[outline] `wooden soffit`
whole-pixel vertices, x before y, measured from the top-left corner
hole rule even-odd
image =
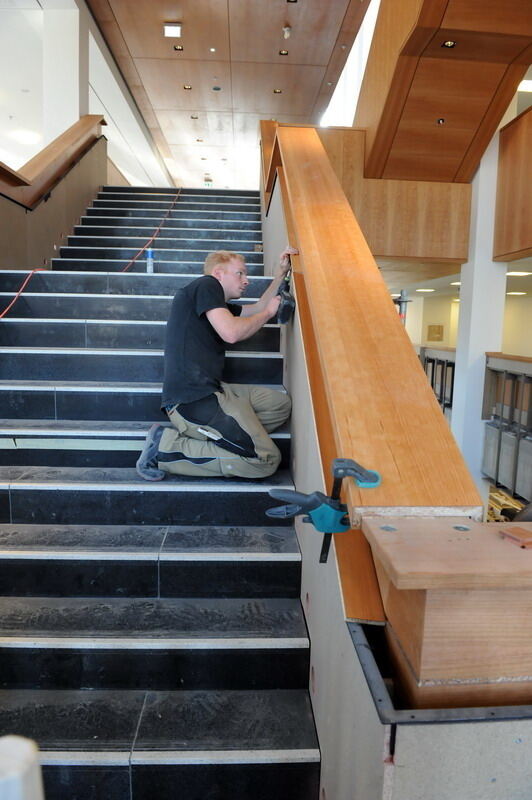
[[[470,182],[483,154],[530,63],[532,55],[532,4],[529,0],[425,0],[382,0],[355,118],[355,126],[367,128],[366,177],[414,180]],[[455,43],[447,48],[444,42]]]

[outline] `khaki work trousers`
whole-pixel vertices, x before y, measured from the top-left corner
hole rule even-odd
[[[197,429],[201,428],[218,437],[220,432],[206,424],[187,421],[175,408],[169,410],[168,415],[173,427],[164,429],[159,446],[159,468],[171,474],[208,477],[216,476],[254,478],[264,478],[275,472],[281,460],[281,453],[268,434],[284,423],[290,415],[291,401],[287,394],[261,386],[222,383],[220,392],[215,393],[220,407],[225,414],[233,418],[236,422],[252,439],[256,455],[250,458],[237,455],[219,446],[214,440]]]

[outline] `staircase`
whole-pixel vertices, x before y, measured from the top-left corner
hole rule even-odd
[[[252,276],[247,294],[257,298],[269,282],[262,275],[260,212],[257,192],[182,190],[154,244],[155,273],[147,275],[144,255],[126,272],[121,271],[149,238],[176,198],[171,190],[105,186],[48,271],[35,273],[21,297],[0,324],[0,621],[0,735],[14,733],[36,738],[41,750],[47,800],[310,800],[319,796],[319,754],[308,694],[309,643],[299,598],[300,556],[292,526],[269,526],[263,511],[273,504],[267,493],[271,485],[290,487],[288,429],[273,434],[284,458],[277,474],[262,482],[176,478],[150,484],[137,477],[134,465],[152,421],[165,421],[159,407],[165,322],[174,292],[199,273],[207,252],[222,248],[244,253]],[[227,357],[225,380],[276,385],[283,383],[278,325],[267,325],[252,339],[234,346]],[[0,309],[6,307],[25,278],[24,271],[0,271]]]

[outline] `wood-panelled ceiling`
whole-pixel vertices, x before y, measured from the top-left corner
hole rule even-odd
[[[266,117],[295,124],[318,123],[326,108],[370,0],[163,0],[86,0],[115,58],[177,186],[204,186],[206,176],[211,178],[213,187],[257,188],[259,183],[259,120]],[[165,38],[162,31],[164,21],[182,22],[182,38]],[[290,38],[284,38],[283,29],[290,25]],[[288,55],[280,55],[280,50],[288,50]]]
[[[356,125],[367,129],[366,176],[376,178],[469,182],[484,152],[530,63],[532,56],[532,0],[391,0],[382,0],[378,20],[355,119]],[[454,43],[447,48],[445,42]]]

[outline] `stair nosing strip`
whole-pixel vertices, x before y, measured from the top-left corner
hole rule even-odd
[[[319,749],[309,748],[266,750],[260,749],[234,750],[132,750],[94,750],[90,751],[78,750],[48,750],[44,748],[39,750],[39,761],[44,766],[109,765],[126,766],[140,766],[144,764],[187,764],[191,765],[224,764],[310,763],[319,762],[321,757]]]
[[[52,559],[60,561],[149,561],[158,560],[162,562],[230,562],[234,561],[243,562],[301,562],[301,554],[295,551],[282,553],[262,552],[231,551],[219,552],[213,551],[203,552],[197,551],[189,553],[185,552],[160,553],[160,548],[143,551],[121,551],[86,549],[69,550],[50,547],[46,550],[25,548],[24,550],[8,549],[0,549],[0,558],[7,560],[45,560]]]
[[[146,764],[188,764],[192,765],[223,764],[236,764],[299,763],[320,762],[320,751],[316,748],[300,748],[288,749],[284,748],[276,750],[255,750],[251,749],[239,750],[134,750],[131,759],[132,766]]]
[[[287,649],[308,649],[310,640],[306,637],[276,637],[272,636],[234,637],[162,637],[156,638],[137,635],[129,637],[103,636],[99,637],[92,634],[82,637],[65,636],[61,637],[32,635],[0,636],[0,649],[47,649],[110,650],[114,649],[137,650],[264,650]]]
[[[119,356],[162,357],[165,351],[159,348],[139,350],[135,349],[116,348],[85,348],[75,347],[71,348],[57,347],[46,347],[40,348],[15,346],[11,347],[8,346],[4,347],[0,347],[0,354],[51,355],[51,354],[70,355],[94,355],[112,357]],[[283,356],[280,352],[248,351],[226,351],[226,358],[257,358],[262,359],[271,358],[275,360],[282,360]]]
[[[202,490],[225,493],[237,492],[244,493],[266,493],[268,484],[241,484],[236,478],[234,484],[217,482],[199,483],[179,483],[165,480],[157,482],[142,481],[139,477],[139,482],[107,483],[103,481],[99,483],[91,482],[83,484],[75,480],[71,482],[48,482],[30,481],[26,482],[0,481],[0,489],[8,489],[12,491],[38,490],[43,491],[107,491],[112,492],[125,491],[130,492],[134,491],[149,492],[181,492],[185,491],[191,493]],[[292,484],[284,483],[274,488],[293,488]]]

